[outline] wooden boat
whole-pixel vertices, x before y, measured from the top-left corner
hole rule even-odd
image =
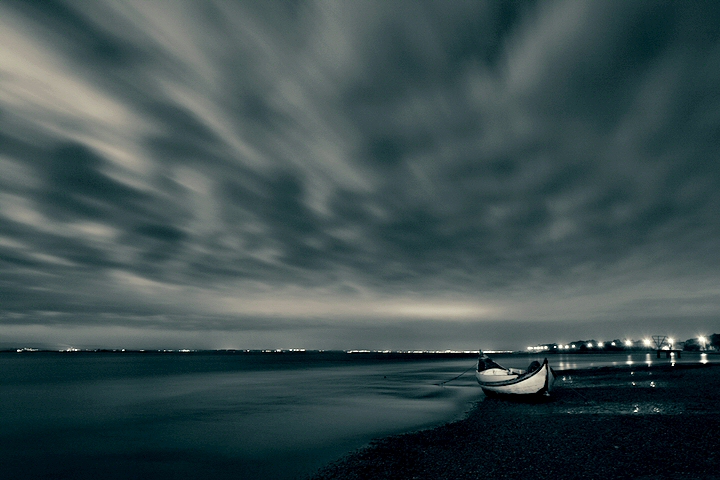
[[[549,395],[556,376],[545,358],[542,364],[536,361],[532,362],[527,370],[502,367],[493,361],[483,353],[480,354],[476,371],[476,378],[483,391],[487,395],[521,395],[525,396],[540,395]]]

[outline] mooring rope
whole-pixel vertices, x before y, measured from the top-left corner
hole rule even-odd
[[[435,384],[439,386],[444,386],[445,384],[455,380],[461,377],[467,373],[469,371],[475,368],[475,363],[473,363],[473,365],[467,369],[457,376],[445,381]]]

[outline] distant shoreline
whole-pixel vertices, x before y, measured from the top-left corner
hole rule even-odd
[[[299,349],[91,349],[77,348],[61,349],[17,347],[0,348],[0,353],[93,353],[116,354],[212,354],[267,354],[272,355],[283,354],[292,355],[315,354],[346,354],[360,356],[373,356],[392,357],[405,356],[409,358],[420,357],[447,358],[475,358],[480,351],[444,351],[422,350],[321,350]],[[485,351],[490,355],[509,355],[534,357],[566,355],[572,356],[632,354],[648,353],[655,354],[657,349],[629,349],[627,350],[597,350],[551,351],[536,352],[522,351]],[[699,354],[720,355],[720,351],[700,351],[688,350],[680,353],[694,355]]]

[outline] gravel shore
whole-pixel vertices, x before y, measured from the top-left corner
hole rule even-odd
[[[488,398],[478,402],[465,419],[427,430],[380,439],[319,471],[313,480],[346,479],[456,479],[475,478],[498,479],[685,479],[720,480],[720,369],[717,364],[668,367],[603,368],[591,370],[559,372],[552,397],[543,403],[524,403]]]

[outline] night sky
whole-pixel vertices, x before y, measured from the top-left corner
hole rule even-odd
[[[95,348],[244,348],[497,349],[592,338],[600,340],[662,334],[684,339],[720,330],[720,1],[665,2],[335,1],[5,1],[0,2],[0,345],[44,345]]]

